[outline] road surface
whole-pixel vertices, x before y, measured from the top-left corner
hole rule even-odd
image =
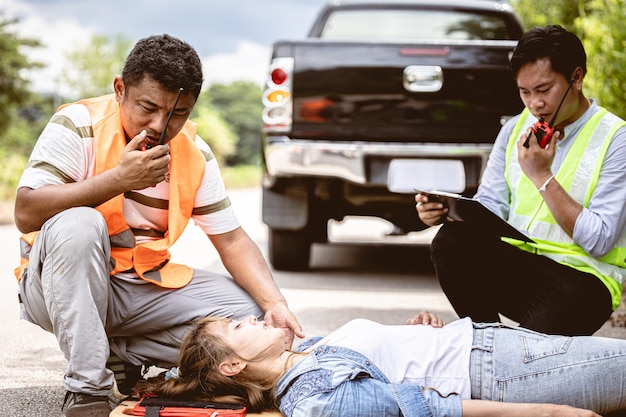
[[[402,237],[385,235],[391,230],[390,224],[377,220],[352,219],[340,224],[330,224],[330,234],[333,244],[313,246],[311,271],[300,273],[275,272],[275,278],[308,335],[323,335],[352,318],[363,317],[391,324],[400,323],[423,308],[437,313],[447,322],[457,318],[435,279],[429,259],[428,246],[434,230]],[[19,234],[13,225],[0,226],[0,362],[0,417],[62,417],[61,406],[64,394],[62,383],[65,361],[53,336],[34,325],[18,320],[17,286],[12,270],[19,262],[18,244]],[[174,259],[199,267],[223,270],[216,253],[197,227],[190,226],[172,251]],[[267,232],[260,219],[260,189],[231,192],[231,198],[244,227],[265,253]],[[608,323],[597,333],[626,339],[626,328],[613,328]]]

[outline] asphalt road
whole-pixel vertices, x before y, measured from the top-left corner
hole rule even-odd
[[[386,323],[400,323],[422,309],[434,311],[448,322],[457,318],[434,277],[428,257],[428,245],[434,230],[402,237],[386,235],[392,226],[377,220],[352,219],[341,224],[331,224],[330,233],[333,243],[328,245],[315,245],[312,254],[312,270],[301,273],[274,272],[275,278],[308,335],[322,335],[354,317],[366,317]],[[62,379],[66,363],[52,335],[27,322],[19,320],[16,292],[17,285],[12,270],[19,262],[18,242],[19,232],[11,225],[0,226],[0,372],[0,417],[62,417],[61,406],[64,394]],[[197,228],[191,226],[172,250],[174,259],[194,266],[224,271],[216,253],[208,241]],[[260,189],[231,192],[231,198],[244,227],[265,253],[267,234],[266,229],[260,220]],[[608,323],[596,334],[626,339],[626,328],[613,327]]]

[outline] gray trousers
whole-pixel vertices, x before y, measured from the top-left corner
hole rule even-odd
[[[106,224],[101,214],[94,209],[82,207],[67,210],[49,219],[43,226],[30,252],[28,269],[21,278],[19,290],[23,304],[24,318],[55,334],[68,365],[64,378],[65,390],[96,395],[108,395],[113,387],[113,373],[105,367],[111,350],[125,361],[136,365],[145,364],[168,367],[178,363],[178,348],[183,338],[195,321],[206,316],[232,317],[238,319],[253,315],[261,318],[263,313],[253,299],[230,277],[195,269],[192,281],[185,287],[178,289],[165,289],[139,279],[135,282],[110,276],[110,247]]]

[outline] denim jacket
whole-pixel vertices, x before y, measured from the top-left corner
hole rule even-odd
[[[286,417],[315,416],[365,417],[395,416],[412,417],[461,417],[461,399],[456,393],[442,398],[436,391],[414,384],[398,384],[390,383],[386,376],[366,357],[350,349],[331,346],[319,346],[306,357],[289,370],[278,382],[275,393],[280,410]],[[308,344],[314,344],[315,339]]]

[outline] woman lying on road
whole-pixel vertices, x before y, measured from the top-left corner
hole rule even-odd
[[[584,336],[574,337],[552,336],[501,324],[472,323],[468,318],[457,320],[445,326],[434,314],[422,312],[405,325],[385,325],[364,319],[354,319],[324,338],[313,339],[302,344],[298,352],[285,350],[283,330],[268,325],[252,316],[242,321],[206,318],[187,337],[181,349],[180,366],[174,378],[144,384],[141,389],[164,397],[204,399],[246,405],[251,412],[278,407],[285,416],[376,416],[507,416],[592,416],[626,408],[626,340]]]

